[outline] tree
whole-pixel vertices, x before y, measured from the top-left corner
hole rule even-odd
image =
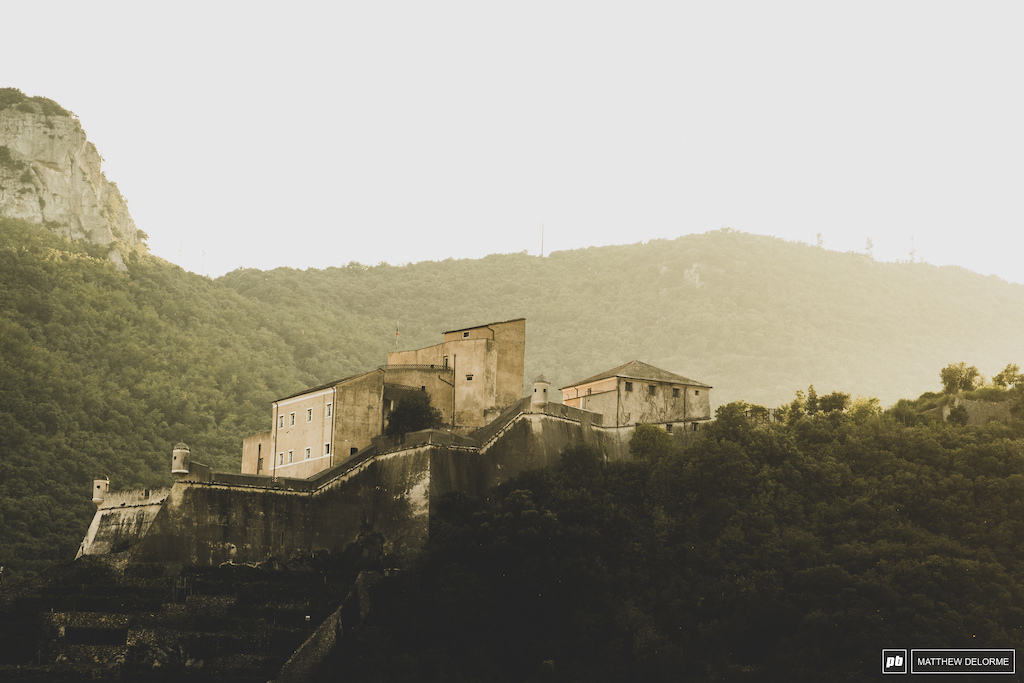
[[[957,405],[950,409],[947,419],[948,422],[960,425],[966,425],[969,420],[969,414],[967,409],[963,404]]]
[[[818,408],[822,413],[839,412],[846,410],[850,403],[850,394],[843,392],[836,391],[817,398],[817,402]]]
[[[993,377],[993,382],[996,386],[1004,388],[1011,388],[1020,385],[1024,385],[1024,375],[1021,374],[1020,367],[1016,364],[1008,364],[1005,369]]]
[[[388,423],[384,433],[389,436],[396,436],[420,430],[439,427],[442,423],[441,412],[432,406],[428,394],[423,391],[411,393],[400,399],[395,409],[388,417]]]
[[[879,399],[875,397],[859,397],[850,404],[849,414],[855,421],[862,422],[868,419],[882,414],[882,410]]]
[[[639,424],[635,428],[629,443],[630,456],[635,460],[646,460],[652,462],[656,462],[665,458],[675,451],[676,447],[671,435],[661,428],[654,425],[644,424]]]
[[[819,409],[818,396],[812,383],[808,388],[805,406],[806,412],[809,415],[813,415],[818,412]]]
[[[950,394],[958,393],[960,391],[969,391],[974,389],[981,385],[982,379],[980,374],[976,366],[967,366],[965,362],[961,362],[956,364],[949,364],[940,371],[940,378],[942,382],[945,393]]]

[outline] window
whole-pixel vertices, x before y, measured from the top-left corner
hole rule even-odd
[[[310,408],[306,410],[306,421],[307,423],[312,421],[313,415],[313,410],[314,409]]]
[[[263,461],[262,457],[258,458],[258,459],[256,471],[257,475],[263,468]]]
[[[465,331],[464,333],[463,331],[463,338],[469,338],[470,334],[470,332],[469,331]]]
[[[587,391],[587,396],[592,395],[592,388],[588,388]]]
[[[692,431],[696,432],[697,430],[698,432],[698,423],[694,422],[693,424],[692,422]]]
[[[332,403],[328,403],[326,404],[325,413],[325,417],[331,417],[332,415]]]
[[[279,418],[278,423],[278,427],[283,429],[284,425],[284,415],[280,415]]]
[[[278,456],[278,464],[283,466],[284,462],[284,454],[282,451]]]
[[[632,392],[633,390],[633,386],[632,382],[625,382],[625,391],[628,392]]]
[[[305,447],[305,452],[304,454],[306,460],[310,459],[311,455],[311,448],[307,447],[306,449]]]
[[[296,423],[296,413],[292,412],[289,417],[289,426],[294,426]]]
[[[329,456],[331,452],[331,444],[329,443],[325,443],[324,446],[324,454],[325,456]]]
[[[653,395],[652,396],[656,394],[656,386],[654,385],[649,385],[648,390],[649,395]]]
[[[292,463],[294,460],[294,451],[289,449],[288,454],[288,463]]]
[[[672,391],[672,397],[675,398],[679,398],[680,394],[680,389],[678,388],[673,388]]]
[[[471,374],[467,374],[466,376],[466,380],[468,381],[472,381],[473,379],[473,375]]]
[[[359,449],[355,447],[351,447],[353,448],[350,448],[350,455],[355,455],[358,451]]]
[[[700,394],[700,392],[699,390],[695,390],[694,393],[695,396]]]
[[[669,424],[666,424],[666,431],[671,434],[672,432],[673,426],[671,423],[667,423]]]

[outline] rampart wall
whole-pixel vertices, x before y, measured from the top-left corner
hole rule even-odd
[[[104,502],[99,506],[78,552],[78,556],[85,554],[113,554],[125,551],[135,546],[140,538],[145,536],[152,523],[162,509],[162,504],[169,493],[171,489],[164,489],[124,491],[106,494]]]
[[[134,547],[132,562],[164,564],[171,573],[186,565],[214,565],[226,562],[252,563],[314,551],[342,549],[365,532],[379,532],[385,540],[385,551],[400,563],[426,542],[431,509],[444,494],[457,490],[471,497],[484,497],[492,487],[529,469],[554,466],[567,446],[589,443],[603,451],[609,460],[627,460],[632,428],[602,427],[601,415],[560,404],[531,404],[529,397],[504,412],[498,420],[468,437],[431,429],[407,435],[403,440],[380,438],[347,462],[306,479],[219,473],[193,461],[189,472],[166,493],[161,504],[100,510],[84,545],[86,554],[102,554]]]

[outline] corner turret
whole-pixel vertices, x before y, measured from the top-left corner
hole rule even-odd
[[[189,474],[190,468],[190,449],[184,442],[180,442],[175,445],[172,455],[171,473],[178,477],[181,477]]]
[[[101,506],[105,500],[106,495],[109,491],[109,479],[105,476],[101,479],[97,479],[93,481],[92,496],[92,501],[96,506]]]
[[[550,382],[541,374],[533,380],[533,386],[532,403],[536,405],[544,404],[548,402],[548,387],[550,386]]]

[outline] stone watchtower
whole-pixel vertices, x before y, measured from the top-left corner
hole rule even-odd
[[[172,454],[171,472],[177,477],[188,475],[190,471],[190,449],[185,443],[179,442],[174,447]]]
[[[550,383],[542,374],[534,379],[533,383],[532,404],[537,405],[545,404],[549,401],[548,394],[548,390]]]

